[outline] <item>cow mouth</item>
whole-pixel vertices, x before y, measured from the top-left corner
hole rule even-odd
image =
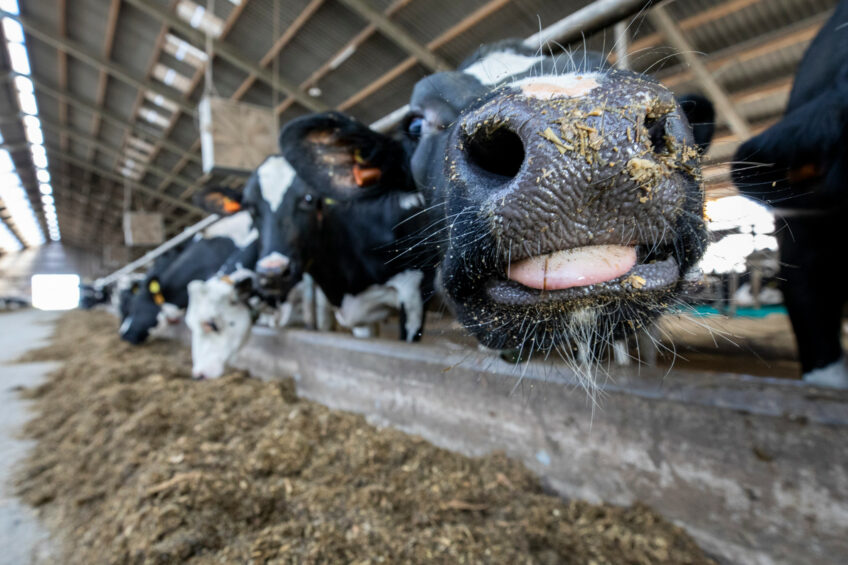
[[[624,298],[642,296],[649,293],[667,291],[678,282],[680,270],[671,250],[665,247],[647,246],[598,245],[568,249],[526,259],[511,264],[504,273],[493,276],[485,283],[485,293],[494,302],[509,306],[530,306],[542,304],[552,304],[599,297],[617,297]]]

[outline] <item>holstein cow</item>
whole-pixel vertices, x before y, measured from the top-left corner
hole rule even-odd
[[[845,255],[841,245],[846,240],[844,223],[848,209],[848,0],[843,0],[808,48],[799,66],[783,120],[741,145],[734,156],[733,179],[742,192],[770,204],[780,218],[777,231],[781,264],[782,290],[797,342],[804,379],[815,384],[848,388],[848,370],[840,341],[843,309],[848,299],[848,286],[839,274],[838,257]]]
[[[163,322],[161,313],[177,312],[188,307],[188,284],[194,280],[205,280],[217,272],[223,263],[238,249],[246,247],[256,238],[249,212],[238,212],[220,220],[202,232],[171,262],[160,272],[147,277],[142,287],[130,302],[129,313],[121,325],[120,332],[122,339],[137,345],[145,341],[153,328]]]
[[[141,291],[145,279],[158,277],[167,266],[183,252],[188,243],[183,242],[157,257],[146,273],[131,273],[121,276],[114,284],[114,290],[112,294],[113,306],[119,312],[121,323],[129,316],[130,306],[135,295]]]
[[[109,287],[102,287],[82,282],[79,286],[80,291],[79,308],[84,309],[92,309],[98,305],[110,303],[112,299]]]
[[[338,321],[347,327],[356,328],[379,320],[394,310],[400,313],[400,338],[412,342],[420,337],[424,321],[423,302],[432,290],[433,258],[417,240],[427,222],[423,195],[416,191],[408,174],[406,154],[401,143],[343,115],[333,112],[304,117],[290,122],[281,133],[281,148],[285,156],[271,156],[258,170],[244,190],[243,204],[252,212],[260,237],[261,250],[257,270],[261,287],[266,294],[282,297],[308,272],[334,306],[339,307]]]
[[[258,255],[259,244],[254,232],[253,241],[233,254],[211,279],[205,280],[193,280],[188,285],[188,303],[185,320],[192,336],[191,344],[192,348],[193,376],[197,378],[218,378],[224,373],[227,362],[243,345],[258,314],[258,306],[250,303],[254,295],[254,268]]]
[[[547,57],[510,41],[482,48],[455,72],[442,72],[423,79],[415,86],[405,124],[406,133],[416,145],[410,166],[417,185],[434,202],[443,204],[441,220],[433,230],[443,240],[439,282],[459,320],[485,345],[497,349],[518,348],[525,352],[557,353],[572,363],[586,385],[593,385],[593,357],[616,336],[635,331],[673,302],[682,278],[702,255],[707,238],[702,214],[703,192],[699,179],[699,144],[705,147],[709,139],[695,139],[686,116],[672,94],[650,77],[607,68],[599,54]],[[708,101],[694,96],[686,106],[704,116],[698,106]]]

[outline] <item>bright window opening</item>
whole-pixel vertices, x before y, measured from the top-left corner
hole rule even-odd
[[[80,292],[79,288],[80,280],[79,276],[74,274],[51,275],[43,274],[32,275],[31,281],[32,293],[32,306],[42,310],[68,310],[78,307]]]

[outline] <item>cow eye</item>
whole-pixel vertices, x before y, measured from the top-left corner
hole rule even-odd
[[[423,116],[415,114],[408,116],[405,128],[406,131],[409,136],[414,139],[418,139],[421,137],[424,121]]]

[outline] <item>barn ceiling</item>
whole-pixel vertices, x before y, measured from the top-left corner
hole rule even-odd
[[[134,207],[164,212],[169,236],[204,217],[191,203],[193,193],[210,182],[239,186],[245,179],[236,176],[204,175],[201,169],[196,107],[202,94],[207,56],[206,31],[215,35],[211,59],[213,88],[218,95],[275,108],[281,124],[308,112],[336,108],[371,123],[405,104],[416,81],[436,68],[455,67],[480,44],[510,37],[527,37],[591,2],[568,0],[158,0],[19,0],[20,10],[62,237],[69,244],[97,251],[122,242],[121,218],[126,190],[132,191]],[[669,15],[749,132],[756,133],[775,121],[785,105],[795,69],[806,47],[832,11],[838,0],[677,0],[663,4]],[[705,90],[678,47],[659,31],[655,17],[639,17],[628,27],[630,67],[653,74],[678,93]],[[40,198],[7,53],[0,49],[0,131],[32,203]],[[704,172],[714,188],[726,187],[726,162],[739,142],[739,134],[728,128],[728,114],[720,108],[719,129]],[[586,46],[614,54],[612,29],[585,38]],[[44,233],[48,230],[40,207],[33,205]],[[0,203],[0,220],[16,231]]]

